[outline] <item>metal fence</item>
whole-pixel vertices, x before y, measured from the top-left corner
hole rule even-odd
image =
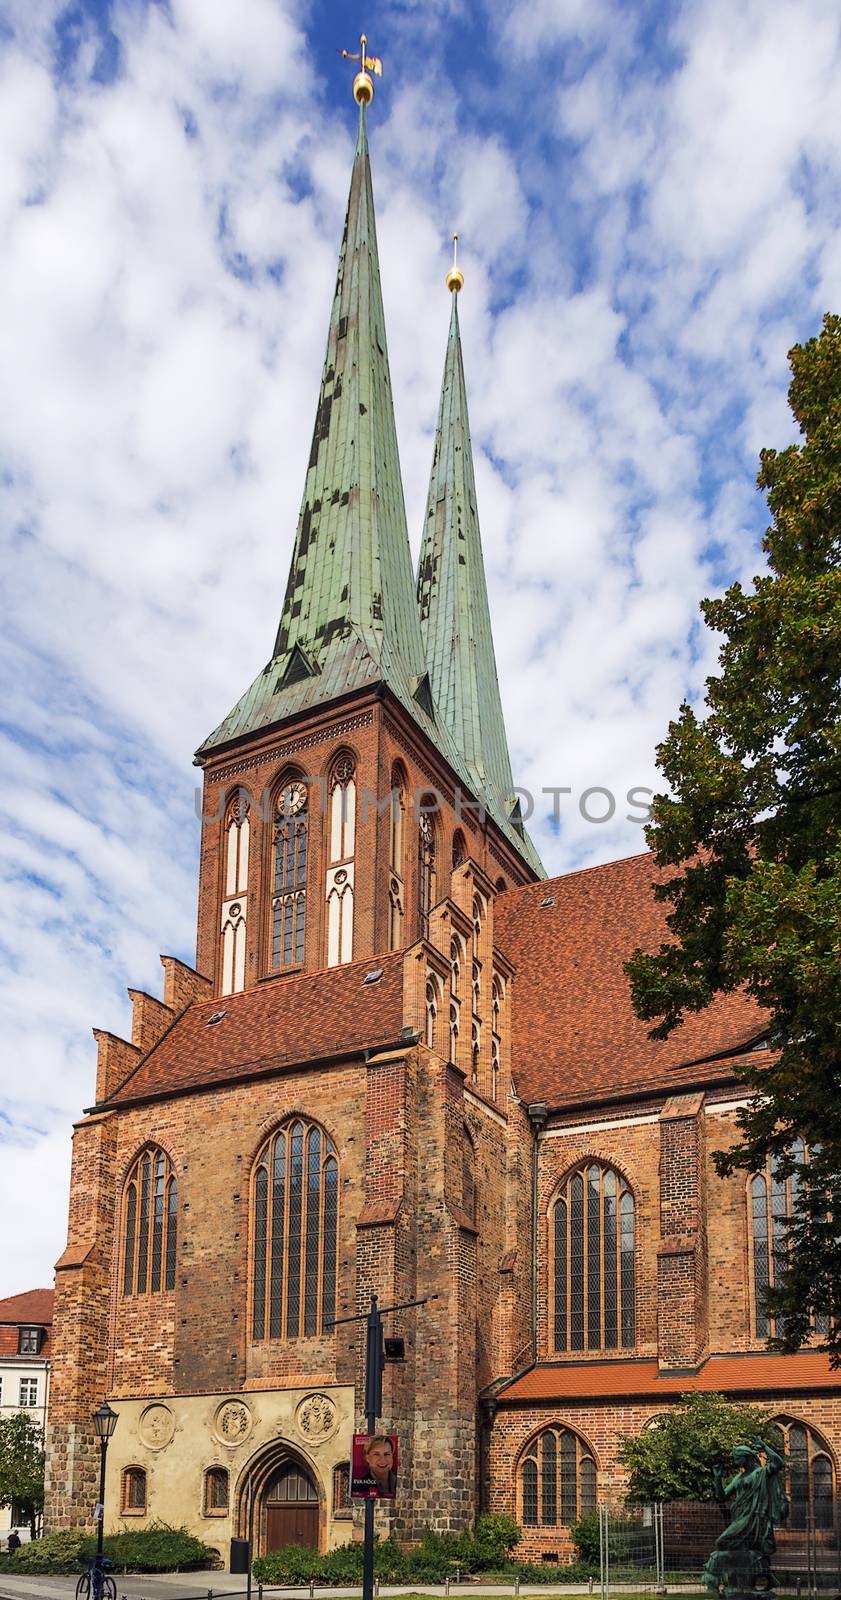
[[[623,1592],[663,1594],[678,1588],[691,1592],[706,1593],[700,1580],[704,1564],[727,1520],[727,1513],[715,1502],[679,1501],[650,1505],[599,1504],[600,1583],[602,1600]],[[771,1564],[780,1596],[809,1596],[828,1593],[841,1596],[841,1513],[838,1508],[793,1504],[787,1523],[776,1530],[776,1553]]]

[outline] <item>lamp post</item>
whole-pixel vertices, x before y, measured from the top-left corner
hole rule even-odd
[[[93,1414],[94,1429],[100,1445],[100,1485],[99,1489],[97,1545],[97,1565],[101,1565],[103,1547],[105,1479],[107,1447],[117,1425],[118,1414],[104,1401]]]

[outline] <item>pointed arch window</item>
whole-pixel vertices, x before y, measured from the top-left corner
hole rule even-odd
[[[492,984],[492,1039],[491,1043],[492,1065],[492,1097],[495,1102],[498,1096],[499,1078],[501,1059],[502,1009],[505,992],[504,980],[498,973],[494,973]]]
[[[356,812],[356,777],[354,764],[350,756],[343,756],[334,765],[330,781],[329,815],[330,819],[329,863],[326,878],[327,922],[327,966],[331,967],[351,961],[353,954],[354,870]]]
[[[464,836],[461,830],[456,830],[453,838],[452,851],[452,868],[454,872],[465,862],[467,853]]]
[[[392,775],[391,802],[389,812],[389,949],[399,949],[402,943],[405,908],[404,873],[404,850],[406,795],[405,785],[399,768],[394,768]]]
[[[422,800],[418,825],[418,896],[419,928],[420,936],[428,937],[430,913],[435,902],[436,892],[436,838],[434,824],[430,812],[435,806],[434,800],[427,796]]]
[[[633,1196],[624,1178],[608,1166],[593,1163],[570,1174],[550,1210],[550,1235],[553,1285],[550,1336],[554,1351],[632,1348],[635,1342],[635,1217]]]
[[[175,1290],[177,1231],[177,1184],[170,1158],[158,1146],[145,1147],[136,1159],[127,1177],[123,1193],[122,1286],[124,1296],[129,1297]]]
[[[525,1527],[549,1527],[568,1526],[582,1516],[591,1514],[596,1508],[596,1465],[592,1454],[585,1442],[569,1428],[547,1428],[536,1436],[528,1446],[520,1468],[521,1521]]]
[[[453,934],[450,943],[450,1045],[451,1061],[458,1062],[458,1042],[460,1034],[461,1006],[461,986],[465,952],[463,941],[458,934]]]
[[[319,1127],[298,1117],[283,1126],[265,1143],[258,1157],[253,1175],[252,1332],[253,1339],[312,1336],[331,1331],[336,1301],[338,1214],[338,1164],[334,1145]]]
[[[778,1435],[785,1464],[785,1485],[790,1504],[789,1527],[801,1530],[811,1526],[818,1530],[827,1530],[836,1527],[837,1487],[833,1460],[829,1448],[817,1430],[797,1420],[777,1418],[774,1425]]]
[[[439,1005],[438,985],[434,976],[430,974],[426,978],[425,995],[425,1043],[431,1050],[435,1045],[436,1027]]]
[[[777,1333],[776,1319],[767,1315],[763,1305],[765,1289],[775,1286],[785,1266],[789,1247],[788,1236],[801,1184],[808,1183],[809,1150],[801,1137],[792,1143],[788,1156],[796,1163],[795,1171],[788,1175],[780,1158],[769,1158],[764,1170],[751,1179],[748,1188],[748,1204],[753,1266],[753,1312],[755,1337],[764,1339]],[[819,1336],[829,1332],[829,1317],[819,1315],[813,1319],[813,1329]]]
[[[245,983],[247,900],[250,835],[250,818],[248,800],[240,793],[229,804],[225,818],[223,842],[223,890],[220,929],[221,953],[221,995],[242,991]]]
[[[275,807],[273,841],[271,966],[273,970],[299,965],[304,961],[305,945],[309,815],[307,790],[303,782],[297,779],[287,783],[278,796]]]
[[[474,1084],[478,1083],[479,1075],[481,1042],[481,1024],[474,1015],[471,1026],[471,1079]]]

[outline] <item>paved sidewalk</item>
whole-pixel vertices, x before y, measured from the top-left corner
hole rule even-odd
[[[194,1573],[175,1573],[152,1575],[114,1575],[118,1600],[194,1600],[245,1594],[246,1577],[219,1571]],[[0,1572],[0,1600],[73,1600],[77,1578],[73,1576],[18,1576]],[[443,1586],[419,1582],[411,1585],[380,1587],[380,1600],[421,1593],[425,1596],[443,1597],[448,1593],[453,1599],[478,1600],[480,1596],[503,1597],[513,1600],[514,1585],[478,1583]],[[522,1597],[540,1596],[542,1600],[553,1600],[557,1591],[571,1597],[590,1593],[588,1585],[559,1585],[548,1594],[546,1585],[523,1585],[520,1590]],[[359,1600],[361,1590],[357,1588],[314,1588],[315,1600]],[[299,1588],[265,1589],[266,1600],[310,1600],[309,1586]],[[252,1600],[258,1600],[258,1586],[255,1581],[252,1585]]]

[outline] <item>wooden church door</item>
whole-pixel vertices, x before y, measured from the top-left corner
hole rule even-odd
[[[303,1467],[288,1462],[271,1480],[266,1491],[266,1551],[273,1551],[292,1545],[318,1549],[319,1544],[319,1511],[317,1491],[310,1473]]]

